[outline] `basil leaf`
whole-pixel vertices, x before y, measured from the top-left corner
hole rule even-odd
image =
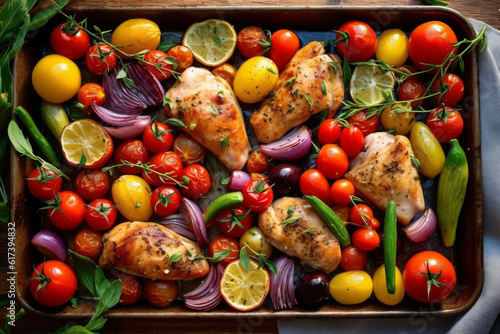
[[[186,126],[183,121],[177,118],[170,118],[165,121],[166,124],[174,126],[186,128]]]
[[[16,151],[22,155],[24,155],[35,160],[32,147],[29,141],[23,134],[17,123],[14,121],[10,121],[8,128],[8,135],[11,142]]]
[[[79,282],[90,292],[93,297],[98,297],[98,295],[95,286],[95,272],[96,264],[92,260],[73,251],[69,250],[70,253],[73,259],[74,265],[74,270]]]
[[[30,31],[41,28],[43,26],[54,16],[61,11],[64,6],[70,1],[68,0],[60,0],[60,1],[56,3],[50,7],[44,10],[43,10],[34,16],[29,26],[28,30]]]
[[[177,252],[177,253],[171,255],[169,259],[169,262],[170,264],[178,262],[181,258],[182,254],[181,252]]]
[[[170,49],[179,44],[176,42],[170,41],[166,40],[168,41],[161,41],[157,49],[161,51],[166,52]]]
[[[14,35],[22,21],[26,18],[29,12],[27,0],[22,1],[6,1],[3,6],[0,12],[0,22],[2,22],[2,28],[0,31],[0,45],[6,43]]]
[[[66,326],[64,326],[57,330],[54,334],[62,333],[81,334],[92,334],[96,333],[90,330],[80,325],[76,325],[69,328],[66,328]]]
[[[245,245],[240,251],[240,261],[243,267],[248,271],[250,270],[250,258],[245,248],[247,247]]]
[[[271,261],[264,258],[265,263],[269,270],[273,272],[275,274],[277,274],[277,269],[274,263]]]
[[[99,266],[95,266],[95,285],[97,296],[103,296],[107,288],[111,285],[109,281],[105,276],[102,270]]]
[[[97,332],[93,332],[99,330],[103,328],[107,320],[106,318],[101,317],[97,317],[92,319],[91,320],[84,328],[89,331],[88,333],[92,333],[93,334]],[[81,332],[83,333],[87,333],[88,332]]]
[[[230,254],[232,250],[231,249],[227,249],[225,250],[215,251],[212,259],[209,259],[210,262],[219,262],[223,260]]]
[[[100,298],[96,306],[96,314],[100,315],[104,313],[112,307],[118,304],[122,291],[122,287],[121,280],[114,280],[108,287]]]

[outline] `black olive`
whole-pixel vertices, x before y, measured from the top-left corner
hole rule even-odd
[[[282,163],[275,166],[270,170],[268,175],[269,183],[273,185],[273,192],[281,196],[289,196],[297,194],[299,191],[299,187],[300,177],[304,171],[304,169],[294,164],[288,163]]]
[[[296,296],[299,302],[307,306],[317,305],[323,301],[323,299],[329,295],[329,280],[327,276],[323,272],[319,271],[315,271],[303,277],[299,282],[296,289]]]

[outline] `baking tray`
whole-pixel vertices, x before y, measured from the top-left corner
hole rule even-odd
[[[483,271],[482,204],[478,75],[477,56],[474,51],[465,57],[465,72],[462,77],[465,83],[463,110],[465,129],[460,139],[467,156],[470,170],[469,182],[464,206],[460,219],[456,244],[450,249],[442,250],[455,265],[458,278],[454,291],[445,301],[428,305],[417,303],[406,297],[403,302],[393,307],[385,306],[373,297],[360,305],[344,306],[330,300],[324,301],[317,309],[305,309],[298,307],[290,310],[274,311],[269,300],[256,310],[244,313],[236,311],[224,304],[209,312],[198,312],[187,309],[179,300],[166,309],[157,309],[144,302],[128,307],[116,306],[105,315],[110,318],[131,318],[236,319],[242,316],[272,319],[289,318],[390,317],[407,317],[413,315],[453,316],[464,312],[474,304],[482,289]],[[377,32],[391,28],[399,28],[409,32],[421,23],[432,20],[439,20],[448,24],[456,33],[459,40],[465,38],[472,39],[476,34],[467,19],[455,11],[447,8],[426,6],[386,7],[302,6],[298,7],[214,7],[122,8],[118,9],[98,8],[84,8],[75,13],[68,9],[67,13],[76,15],[77,21],[87,17],[89,26],[95,24],[103,29],[111,29],[126,19],[137,17],[148,18],[158,23],[162,31],[182,32],[192,23],[210,18],[221,18],[233,23],[237,31],[246,25],[259,25],[272,31],[281,28],[314,33],[330,32],[345,22],[354,19],[365,21],[374,27]],[[18,300],[25,309],[45,316],[65,319],[89,317],[93,314],[93,303],[85,302],[74,309],[69,306],[56,309],[43,308],[34,301],[26,286],[35,262],[42,260],[30,244],[31,237],[39,230],[42,224],[37,205],[27,192],[25,178],[34,166],[32,161],[19,155],[11,148],[11,221],[16,224],[16,291]],[[27,110],[38,111],[40,100],[31,86],[31,72],[41,53],[42,43],[47,43],[50,30],[57,22],[53,19],[45,28],[38,31],[22,49],[15,60],[14,79],[15,90],[14,105],[23,105]],[[413,253],[428,246],[408,250],[405,258],[397,258],[403,262]]]

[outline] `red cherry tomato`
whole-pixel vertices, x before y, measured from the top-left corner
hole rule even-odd
[[[365,138],[368,135],[377,131],[379,127],[380,123],[380,115],[376,114],[367,117],[366,110],[361,110],[347,119],[349,124],[358,126],[362,133]]]
[[[75,274],[69,266],[63,262],[56,260],[49,260],[38,265],[33,272],[29,281],[29,288],[31,293],[37,302],[45,306],[54,307],[63,305],[71,299],[76,291],[77,285],[77,279]]]
[[[87,201],[91,201],[96,199],[105,197],[108,192],[109,188],[109,179],[106,173],[105,173],[100,170],[84,170],[78,174],[75,181],[75,185],[77,193],[81,196]]]
[[[121,280],[122,290],[122,294],[121,292],[119,303],[126,306],[135,304],[142,296],[143,291],[143,287],[141,279],[137,276],[128,274],[120,271],[112,270],[111,272],[113,276],[110,280],[114,282],[114,278]]]
[[[144,164],[148,161],[149,157],[149,153],[146,147],[142,141],[136,139],[133,139],[122,142],[116,149],[114,155],[114,162],[118,165],[124,162],[128,162],[134,164],[140,163]],[[141,171],[141,167],[127,166],[121,166],[117,169],[123,174],[139,174]]]
[[[289,61],[297,51],[300,46],[300,41],[295,33],[289,30],[283,29],[277,31],[272,34],[271,39],[271,47],[269,53],[269,57],[277,66],[280,71]]]
[[[417,99],[421,98],[426,93],[426,88],[422,82],[416,79],[410,77],[401,83],[397,91],[397,100],[402,101],[417,100],[411,102],[411,108],[416,110],[417,106],[423,102]]]
[[[103,250],[102,238],[102,234],[96,230],[90,229],[84,229],[77,233],[73,240],[73,250],[79,254],[87,257],[94,261],[97,261],[101,255]]]
[[[157,186],[164,185],[173,185],[181,183],[183,166],[180,158],[174,151],[169,151],[165,152],[154,154],[148,161],[149,165],[149,170],[142,169],[141,172],[142,178],[146,180],[149,184]]]
[[[316,161],[316,165],[317,169],[321,171],[323,175],[330,179],[337,179],[342,177],[347,171],[349,166],[349,162],[348,157],[342,148],[334,144],[325,144],[321,149]]]
[[[377,44],[377,36],[374,30],[366,23],[354,20],[343,24],[338,30],[335,43],[335,47],[338,54],[345,58],[350,62],[364,62],[371,58],[375,52]]]
[[[155,214],[161,217],[165,217],[177,212],[182,200],[182,197],[179,190],[172,186],[165,185],[157,187],[153,192],[151,196],[151,206]]]
[[[422,24],[413,30],[409,38],[408,52],[410,58],[415,66],[421,70],[425,70],[430,68],[427,64],[438,65],[443,63],[447,55],[453,52],[454,48],[452,44],[457,42],[457,37],[451,28],[445,23],[438,21],[431,21]],[[455,49],[455,54],[458,52]]]
[[[85,205],[82,197],[74,191],[64,190],[55,195],[55,199],[49,204],[48,214],[49,218],[53,225],[62,230],[70,230],[76,228],[84,220],[85,210]]]
[[[340,146],[348,157],[352,158],[361,152],[364,144],[364,137],[362,132],[360,128],[355,125],[351,125],[351,126],[344,128],[341,133],[340,140]]]
[[[422,251],[409,259],[406,264],[403,273],[403,282],[406,294],[416,301],[424,303],[430,303],[442,301],[450,295],[454,288],[456,283],[456,272],[451,262],[440,253],[433,251]]]
[[[351,203],[351,196],[354,196],[355,192],[354,185],[349,180],[343,179],[337,179],[332,185],[330,189],[330,194],[333,201],[337,204],[342,205],[346,205]]]
[[[50,37],[50,44],[55,52],[70,59],[77,59],[85,55],[90,45],[90,38],[87,32],[81,29],[77,26],[67,25],[65,22],[55,27],[52,31]]]
[[[187,134],[179,134],[175,139],[173,144],[173,148],[174,152],[180,156],[182,161],[185,165],[189,165],[201,161],[205,157],[206,153],[206,149],[196,141],[192,137]]]
[[[348,246],[342,249],[341,265],[342,269],[346,271],[355,270],[362,270],[366,267],[368,259],[368,255],[367,251],[358,248],[352,245],[348,245]]]
[[[143,133],[143,142],[149,151],[155,153],[165,152],[169,150],[173,144],[174,138],[172,131],[168,125],[164,123],[160,122],[153,122]]]
[[[257,56],[263,56],[267,51],[267,46],[269,43],[269,39],[267,35],[260,27],[254,26],[248,26],[239,31],[238,35],[237,48],[240,53],[246,58],[251,58]]]
[[[441,77],[439,77],[431,84],[430,88],[430,92],[433,93],[439,92],[440,94],[433,96],[433,99],[438,106],[440,106],[443,104],[446,106],[452,106],[460,102],[464,94],[464,83],[462,79],[458,76],[454,74],[450,73],[446,73],[442,78],[442,83],[441,81]]]
[[[326,178],[320,170],[316,169],[309,169],[304,172],[301,176],[299,181],[300,189],[303,195],[313,195],[317,197],[327,204],[332,206],[333,202],[330,196],[330,186]]]
[[[97,199],[89,203],[85,210],[85,219],[88,225],[94,229],[99,231],[103,231],[107,230],[113,226],[116,221],[118,214],[115,204],[111,201],[102,197],[101,199]]]
[[[370,220],[373,219],[373,211],[368,205],[360,203],[352,207],[349,216],[349,220],[354,224],[360,226],[366,226],[370,225]]]
[[[247,163],[247,169],[249,173],[263,173],[269,170],[270,168],[270,163],[268,157],[259,149],[261,148],[257,148],[250,153]]]
[[[91,105],[94,101],[98,106],[102,106],[105,101],[105,93],[104,88],[100,85],[96,83],[87,83],[80,87],[77,93],[77,101],[85,107],[84,111],[88,116],[93,112]]]
[[[116,67],[117,57],[111,47],[104,43],[100,43],[92,46],[88,49],[86,56],[86,65],[89,70],[93,73],[97,75],[103,75],[104,73],[108,73]]]
[[[208,248],[208,257],[214,257],[215,253],[226,250],[231,250],[228,256],[219,262],[224,268],[231,262],[239,257],[240,246],[238,241],[232,237],[226,236],[217,236],[210,241]]]
[[[377,232],[369,228],[364,228],[362,227],[355,230],[352,236],[352,242],[354,246],[362,250],[369,251],[374,250],[378,246],[380,242],[380,238]]]
[[[243,199],[243,205],[248,208],[255,212],[259,212],[263,211],[269,207],[272,202],[274,197],[273,190],[267,182],[253,179],[246,183],[242,189]]]
[[[464,123],[461,114],[455,109],[447,107],[445,108],[440,107],[435,109],[435,110],[427,115],[426,124],[432,132],[441,143],[448,143],[451,139],[455,139],[459,137],[463,130]]]
[[[63,182],[62,177],[57,175],[54,171],[46,169],[43,167],[37,167],[30,172],[27,179],[27,185],[30,192],[35,198],[42,200],[50,200],[54,199],[55,195],[61,190]]]
[[[318,129],[318,134],[317,132],[319,142],[323,145],[330,144],[334,144],[338,143],[338,142],[342,128],[339,125],[334,119],[325,119],[321,124]]]
[[[181,190],[184,195],[189,197],[195,199],[199,198],[206,194],[210,189],[211,185],[211,181],[210,174],[206,168],[199,164],[191,164],[183,169],[181,177],[184,187],[181,187]]]
[[[176,45],[168,50],[167,52],[167,56],[172,58],[176,60],[178,67],[174,70],[176,71],[180,73],[181,73],[187,69],[188,67],[192,66],[194,60],[193,58],[193,54],[192,52],[188,47],[180,45]]]
[[[223,233],[228,236],[235,238],[241,237],[252,225],[252,216],[250,210],[242,205],[239,205],[229,208],[223,210],[217,214],[217,219],[220,228]]]
[[[150,304],[159,308],[164,308],[170,306],[174,302],[178,295],[179,289],[177,281],[163,280],[153,280],[147,279],[144,285],[144,296]]]
[[[163,80],[169,78],[172,74],[174,67],[175,62],[173,58],[169,58],[165,52],[158,50],[151,50],[146,53],[144,58],[145,62],[145,67],[159,80]]]

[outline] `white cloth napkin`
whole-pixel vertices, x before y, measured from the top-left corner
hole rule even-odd
[[[500,96],[500,32],[493,28],[479,21],[470,19],[476,31],[480,31],[483,27],[487,26],[486,34],[489,42],[487,50],[479,55],[479,72],[482,162],[483,192],[484,260],[484,282],[482,292],[476,304],[467,312],[461,316],[448,318],[439,318],[431,316],[420,316],[406,318],[364,319],[286,319],[278,321],[279,334],[313,333],[317,334],[330,333],[374,333],[395,334],[424,333],[477,334],[500,333],[500,325],[498,321],[492,329],[500,310],[500,213],[498,209],[500,205],[500,107],[498,100]]]

